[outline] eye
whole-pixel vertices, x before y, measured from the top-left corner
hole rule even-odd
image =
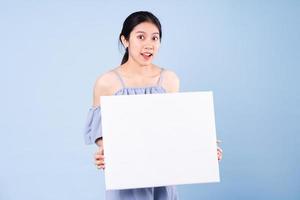
[[[138,37],[137,35],[138,39],[142,39],[143,41],[144,37],[143,35],[139,35]]]
[[[151,39],[153,39],[155,41],[159,40],[159,37],[155,36]]]

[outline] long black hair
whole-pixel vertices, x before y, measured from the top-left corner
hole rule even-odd
[[[152,23],[158,28],[159,32],[160,39],[161,41],[162,34],[162,30],[160,22],[158,18],[150,12],[146,11],[139,11],[131,14],[126,18],[123,24],[123,27],[119,36],[119,40],[121,43],[122,44],[121,36],[124,36],[127,41],[129,41],[129,37],[131,32],[134,28],[136,26],[141,23],[145,22],[149,22]],[[123,64],[126,62],[127,62],[129,56],[128,51],[128,46],[125,50],[125,53],[122,60],[121,64]]]

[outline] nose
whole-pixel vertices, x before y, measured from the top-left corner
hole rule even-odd
[[[153,47],[148,45],[149,46],[145,46],[145,49],[148,50],[153,50]]]

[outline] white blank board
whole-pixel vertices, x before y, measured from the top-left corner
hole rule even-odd
[[[189,92],[117,96],[101,96],[101,103],[102,127],[105,162],[105,184],[107,190],[116,189],[124,189],[150,187],[173,185],[198,183],[219,182],[219,169],[217,157],[217,150],[213,98],[213,94],[210,90],[203,92]]]

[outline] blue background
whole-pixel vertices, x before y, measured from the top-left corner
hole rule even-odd
[[[0,1],[0,58],[1,73],[0,88],[1,92],[0,115],[0,199],[7,200],[27,199],[25,200],[81,199],[90,200],[103,199],[104,191],[104,181],[103,172],[96,169],[93,163],[93,155],[97,146],[86,146],[83,142],[83,130],[88,110],[92,103],[92,91],[94,82],[99,75],[116,66],[121,62],[123,52],[118,47],[118,36],[124,20],[130,13],[140,10],[148,10],[154,13],[161,21],[163,29],[162,45],[155,63],[175,71],[181,79],[181,91],[211,90],[214,92],[217,130],[218,137],[223,140],[224,157],[220,165],[221,183],[183,185],[178,187],[181,199],[195,200],[204,199],[300,199],[300,174],[299,170],[300,154],[300,111],[299,107],[300,97],[299,85],[300,41],[300,1],[140,1]],[[177,167],[184,167],[180,160]]]

